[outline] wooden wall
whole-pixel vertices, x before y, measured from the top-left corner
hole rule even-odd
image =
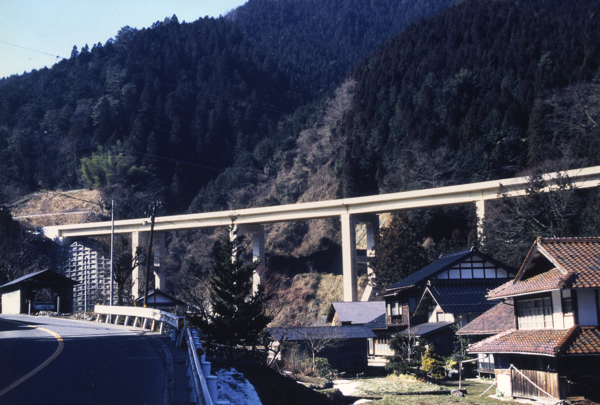
[[[558,373],[556,369],[556,359],[551,357],[522,355],[519,356],[515,355],[511,357],[511,363],[529,379],[549,394],[556,398],[560,398],[559,382]],[[520,397],[539,397],[548,398],[548,395],[539,390],[516,371],[511,370],[512,388],[513,396]]]

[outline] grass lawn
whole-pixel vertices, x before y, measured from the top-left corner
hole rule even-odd
[[[458,381],[450,381],[439,384],[431,384],[403,379],[395,378],[375,378],[373,379],[364,380],[364,384],[358,387],[358,392],[353,395],[359,399],[361,396],[373,398],[383,398],[374,402],[374,405],[403,405],[414,404],[419,405],[442,404],[453,404],[460,403],[478,405],[510,405],[518,403],[511,401],[503,401],[491,398],[488,395],[495,393],[495,388],[491,388],[482,398],[478,396],[488,388],[490,383],[485,382],[463,381],[462,388],[467,390],[467,395],[463,398],[456,397],[448,395],[395,395],[398,393],[421,392],[429,391],[458,389]]]

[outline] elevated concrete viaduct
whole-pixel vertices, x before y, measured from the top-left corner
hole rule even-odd
[[[372,249],[374,236],[378,230],[378,220],[376,214],[410,209],[476,203],[479,231],[485,215],[485,201],[499,198],[499,190],[503,185],[508,196],[525,195],[529,179],[527,176],[460,185],[363,197],[227,211],[156,217],[155,232],[163,232],[179,230],[229,226],[232,216],[237,217],[236,225],[244,232],[253,233],[253,255],[264,263],[264,224],[279,222],[339,217],[341,221],[344,287],[344,301],[357,301],[356,252],[356,224],[367,223],[367,240],[368,250]],[[44,228],[44,232],[47,237],[59,241],[70,238],[104,235],[111,234],[111,222],[106,222],[52,226]],[[555,181],[567,175],[574,187],[581,188],[598,187],[600,180],[600,166],[545,174],[543,177],[547,185],[546,191],[550,192],[556,188]],[[115,221],[115,233],[132,233],[135,248],[140,239],[140,235],[150,231],[150,224],[147,218]],[[158,245],[156,257],[164,253],[164,236]],[[156,279],[158,289],[164,282],[164,276],[159,272]]]

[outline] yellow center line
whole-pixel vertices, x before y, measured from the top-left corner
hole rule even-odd
[[[50,334],[56,338],[58,342],[58,346],[55,352],[47,359],[41,364],[33,370],[27,374],[0,391],[0,397],[16,387],[30,378],[36,374],[51,363],[55,359],[59,356],[62,351],[64,347],[64,342],[62,337],[57,333],[51,330],[45,328],[39,327],[32,325],[27,325],[28,327],[35,328],[41,330]],[[12,321],[4,320],[10,322]]]

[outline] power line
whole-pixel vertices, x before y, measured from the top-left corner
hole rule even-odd
[[[198,90],[194,90],[186,88],[183,88],[183,90],[200,94],[205,96],[223,100],[228,101],[232,103],[236,103],[242,106],[248,106],[259,109],[283,115],[289,114],[275,109],[254,104],[248,102],[214,94],[203,92]],[[0,43],[2,43],[19,48],[28,50],[42,54],[52,56],[58,59],[68,59],[57,55],[37,50],[0,40]],[[156,83],[162,84],[171,87],[176,88],[180,87],[178,85],[157,80]],[[128,73],[132,77],[136,77],[144,80],[148,79],[144,76],[132,73]]]
[[[52,56],[58,59],[67,59],[58,55],[52,54],[45,52],[26,47],[15,44],[0,40],[0,43],[2,43],[19,48],[24,49],[46,55]]]

